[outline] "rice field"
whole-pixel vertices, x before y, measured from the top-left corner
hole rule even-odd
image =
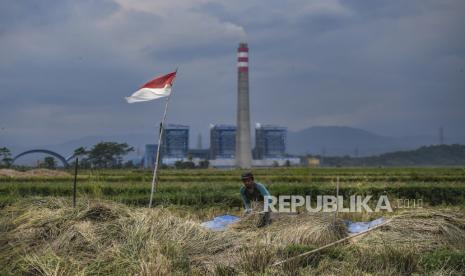
[[[253,170],[257,181],[265,184],[272,195],[304,195],[335,194],[337,177],[339,177],[339,195],[387,195],[391,198],[423,199],[423,208],[395,208],[394,213],[339,213],[336,218],[333,213],[317,213],[273,214],[271,225],[257,228],[258,214],[243,216],[239,188],[239,170],[162,170],[154,208],[147,208],[151,179],[151,171],[127,170],[80,171],[78,182],[78,207],[73,209],[71,199],[73,178],[70,171],[58,174],[0,175],[0,275],[336,275],[465,275],[465,168],[340,168],[332,169],[280,168]],[[368,221],[380,216],[393,221],[369,233],[303,257],[299,257],[278,265],[275,264],[348,236],[345,220]],[[200,226],[201,222],[224,213],[242,216],[240,221],[222,232],[212,232]]]
[[[266,186],[272,195],[304,195],[335,194],[337,177],[339,178],[340,194],[346,197],[354,194],[379,196],[386,195],[392,198],[422,199],[426,205],[465,205],[465,168],[348,168],[326,169],[291,168],[279,168],[277,169],[254,169],[255,179]],[[212,207],[233,208],[241,208],[242,204],[239,194],[239,189],[242,185],[239,178],[241,172],[237,170],[220,170],[207,169],[203,170],[161,170],[154,204],[165,206],[173,205],[200,208]],[[78,196],[84,198],[105,199],[136,206],[144,206],[148,204],[152,174],[150,170],[85,170],[78,173]],[[72,195],[72,185],[73,181],[72,170],[67,175],[39,176],[41,175],[11,176],[0,174],[0,206],[22,198],[34,196],[53,196],[68,197]]]

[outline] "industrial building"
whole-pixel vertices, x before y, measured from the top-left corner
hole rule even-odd
[[[189,127],[184,125],[168,124],[170,125],[165,126],[163,133],[161,147],[162,159],[179,159],[186,158],[188,153],[189,141]]]
[[[210,150],[208,149],[189,149],[188,154],[188,159],[190,158],[202,160],[206,160],[210,159]]]
[[[232,159],[235,157],[236,141],[236,127],[229,125],[211,125],[210,130],[210,159]]]
[[[253,166],[273,166],[296,165],[300,164],[300,159],[286,155],[287,128],[271,125],[263,125],[257,124],[255,131],[255,147],[252,154],[250,123],[249,75],[249,49],[247,43],[240,43],[237,49],[237,125],[210,125],[210,150],[201,150],[201,136],[198,149],[189,150],[189,127],[182,125],[169,125],[165,127],[161,147],[161,157],[164,164],[171,165],[180,160],[201,160],[210,159],[210,167],[228,167],[249,168]],[[156,148],[150,147],[155,145],[146,145],[145,167],[153,166]]]
[[[157,148],[159,146],[156,144],[146,144],[145,147],[145,151],[144,155],[143,164],[144,168],[154,168],[155,161]]]
[[[281,158],[285,156],[286,152],[286,148],[287,128],[271,125],[265,125],[257,124],[255,130],[255,142],[254,159],[258,159]]]
[[[169,166],[173,166],[176,161],[193,161],[197,166],[200,161],[209,159],[211,167],[226,168],[237,166],[235,156],[237,128],[233,125],[219,125],[210,125],[210,149],[188,149],[189,141],[189,127],[184,125],[169,125],[165,127],[161,148],[161,158],[162,163]],[[257,167],[292,166],[297,166],[301,164],[300,158],[290,156],[286,154],[286,146],[287,128],[273,125],[265,125],[257,124],[255,130],[255,140],[256,144],[253,153],[254,158],[250,166]],[[157,144],[147,144],[145,147],[145,155],[143,160],[145,168],[154,168]]]

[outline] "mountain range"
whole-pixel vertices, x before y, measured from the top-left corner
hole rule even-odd
[[[399,137],[383,136],[363,129],[340,126],[315,126],[296,132],[288,132],[287,151],[290,154],[300,155],[309,154],[315,154],[327,156],[342,156],[347,155],[357,157],[375,155],[394,151],[415,149],[423,146],[439,144],[439,138],[436,136],[428,136],[424,135]],[[447,137],[446,144],[465,144],[465,137]]]

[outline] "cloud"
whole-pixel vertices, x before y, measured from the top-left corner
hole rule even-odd
[[[5,1],[0,4],[0,123],[10,128],[9,139],[28,141],[39,139],[46,140],[50,133],[63,140],[76,135],[97,135],[103,133],[151,132],[161,116],[163,101],[132,105],[127,104],[122,100],[148,79],[179,67],[179,75],[176,81],[168,121],[192,125],[192,133],[202,132],[206,137],[209,123],[235,123],[236,48],[239,41],[249,41],[252,120],[288,126],[292,129],[301,129],[314,124],[332,124],[358,126],[382,131],[386,134],[394,133],[436,131],[438,124],[457,129],[465,123],[465,111],[458,103],[464,102],[465,39],[462,34],[464,1],[370,1],[362,4],[358,1],[277,1],[213,1],[205,0],[147,1],[137,0],[95,1]]]

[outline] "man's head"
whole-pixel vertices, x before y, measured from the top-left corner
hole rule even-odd
[[[250,172],[245,172],[241,174],[241,179],[244,185],[247,189],[253,189],[254,182],[254,178],[252,173]]]

